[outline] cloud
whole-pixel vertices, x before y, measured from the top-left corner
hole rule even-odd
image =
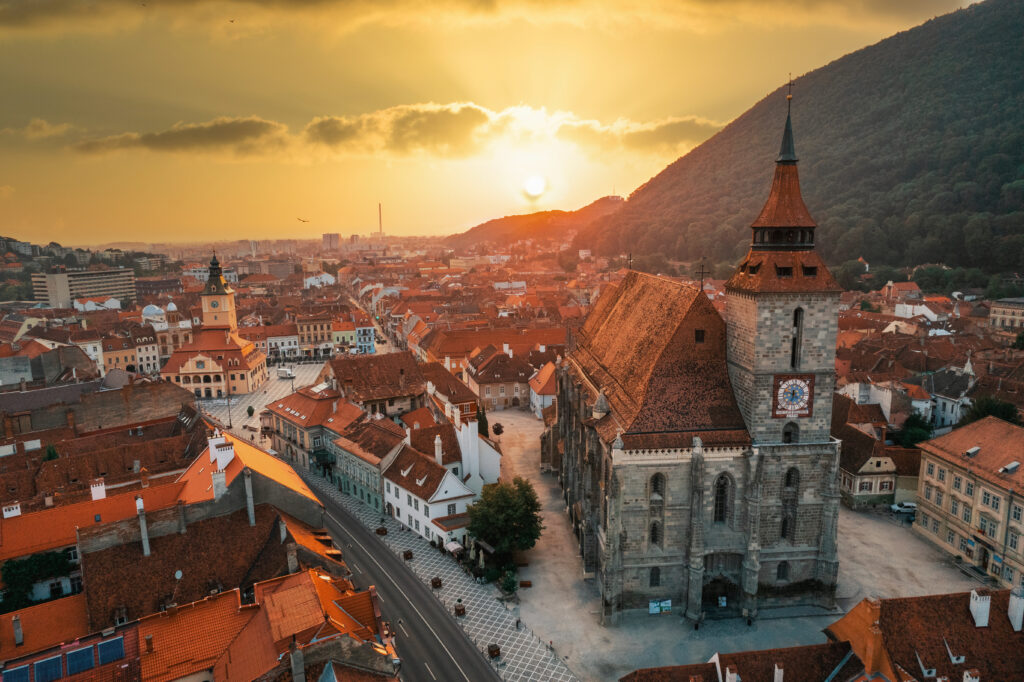
[[[722,124],[697,117],[679,117],[650,122],[639,122],[622,119],[609,123],[579,117],[573,113],[519,105],[495,111],[469,101],[445,104],[425,103],[402,105],[351,116],[322,116],[314,118],[297,133],[291,133],[285,124],[253,116],[244,118],[221,117],[204,123],[179,123],[167,130],[147,133],[128,132],[79,140],[71,148],[86,154],[101,154],[124,150],[197,154],[226,154],[237,157],[285,155],[295,158],[333,156],[387,155],[401,157],[416,155],[453,159],[483,154],[498,145],[517,147],[533,144],[569,143],[590,152],[624,151],[662,155],[682,152],[707,138],[719,129]]]
[[[425,24],[505,21],[523,19],[538,23],[586,23],[593,26],[636,24],[706,30],[715,26],[739,22],[773,26],[819,24],[863,27],[868,24],[887,25],[909,21],[917,22],[962,6],[963,0],[715,0],[652,0],[639,4],[631,0],[595,0],[584,3],[573,0],[436,0],[427,4],[417,0],[226,0],[216,3],[205,0],[154,0],[145,4],[136,0],[0,0],[0,29],[15,31],[54,28],[64,31],[117,30],[137,26],[147,21],[184,21],[216,31],[224,30],[223,15],[230,14],[246,18],[236,28],[259,26],[270,29],[287,20],[299,20],[325,31],[346,30],[368,24],[394,25],[418,22]]]
[[[286,125],[252,116],[242,118],[220,117],[207,122],[191,124],[179,123],[164,131],[144,133],[128,132],[105,137],[82,140],[73,146],[77,151],[88,154],[99,154],[128,149],[141,149],[164,152],[229,152],[240,156],[255,155],[287,146]]]
[[[8,185],[2,185],[0,188],[0,200],[4,200],[10,197],[14,194],[15,190],[14,186]]]
[[[37,140],[62,136],[72,130],[72,126],[66,123],[56,124],[52,124],[45,120],[40,118],[33,118],[24,128],[8,128],[0,129],[0,133],[21,136],[29,140]]]
[[[624,149],[635,151],[674,151],[682,147],[691,147],[710,137],[722,127],[720,123],[697,117],[677,117],[646,123],[639,123],[627,120],[619,120],[606,126],[597,121],[567,121],[559,127],[558,136],[584,146],[596,147],[603,150]]]

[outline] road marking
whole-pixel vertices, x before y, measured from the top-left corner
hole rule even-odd
[[[351,533],[346,530],[346,534],[367,554],[368,558],[376,564],[381,571],[381,575],[391,582],[395,589],[406,598],[410,606],[416,613],[430,632],[434,635],[438,642],[450,658],[463,677],[467,682],[471,682],[469,677],[461,667],[457,660],[431,625],[414,604],[412,600],[404,591],[364,545]],[[345,529],[345,525],[338,520],[332,513],[326,511],[326,516],[335,522],[340,528]]]
[[[403,624],[400,623],[399,626],[406,637],[409,637],[409,635]]]
[[[433,673],[429,666],[425,661],[424,665],[427,671],[430,675],[432,679],[436,680],[437,678],[436,677]]]
[[[359,569],[357,565],[350,561],[349,560],[348,564],[351,568],[355,569],[356,572],[361,574],[362,573],[361,569]]]

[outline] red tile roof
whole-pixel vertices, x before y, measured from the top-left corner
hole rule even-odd
[[[345,427],[362,417],[364,413],[359,407],[341,398],[338,391],[325,387],[320,390],[314,390],[318,387],[303,387],[294,393],[266,405],[267,409],[292,424],[304,429],[320,426],[330,429],[337,433],[341,433]]]
[[[556,391],[556,365],[552,362],[548,362],[538,371],[534,377],[530,379],[530,388],[535,393],[542,396],[555,395]]]
[[[1015,461],[1024,464],[1024,427],[1013,425],[992,415],[953,430],[949,433],[919,444],[919,448],[925,453],[938,457],[962,467],[969,467],[975,475],[1003,488],[1020,489],[1024,483],[1024,466],[1019,467],[1012,473],[1001,473],[999,469]],[[969,458],[964,457],[964,453],[974,447],[980,447],[979,451]]]
[[[69,643],[92,632],[89,622],[85,595],[80,593],[0,615],[0,651],[4,651],[6,658],[20,657],[60,644]],[[13,616],[19,616],[23,635],[23,644],[15,645],[13,632]]]

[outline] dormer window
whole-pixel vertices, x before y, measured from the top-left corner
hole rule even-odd
[[[817,277],[817,266],[802,266],[802,272],[803,276],[808,277]]]
[[[748,273],[751,275],[756,275],[758,272],[760,268],[760,264],[755,265],[751,264],[748,269]]]
[[[793,277],[793,267],[784,266],[776,266],[776,273],[777,277],[784,278]]]

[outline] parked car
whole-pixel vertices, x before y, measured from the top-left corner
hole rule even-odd
[[[914,514],[916,513],[917,507],[916,503],[912,502],[901,502],[890,505],[890,509],[893,513]]]

